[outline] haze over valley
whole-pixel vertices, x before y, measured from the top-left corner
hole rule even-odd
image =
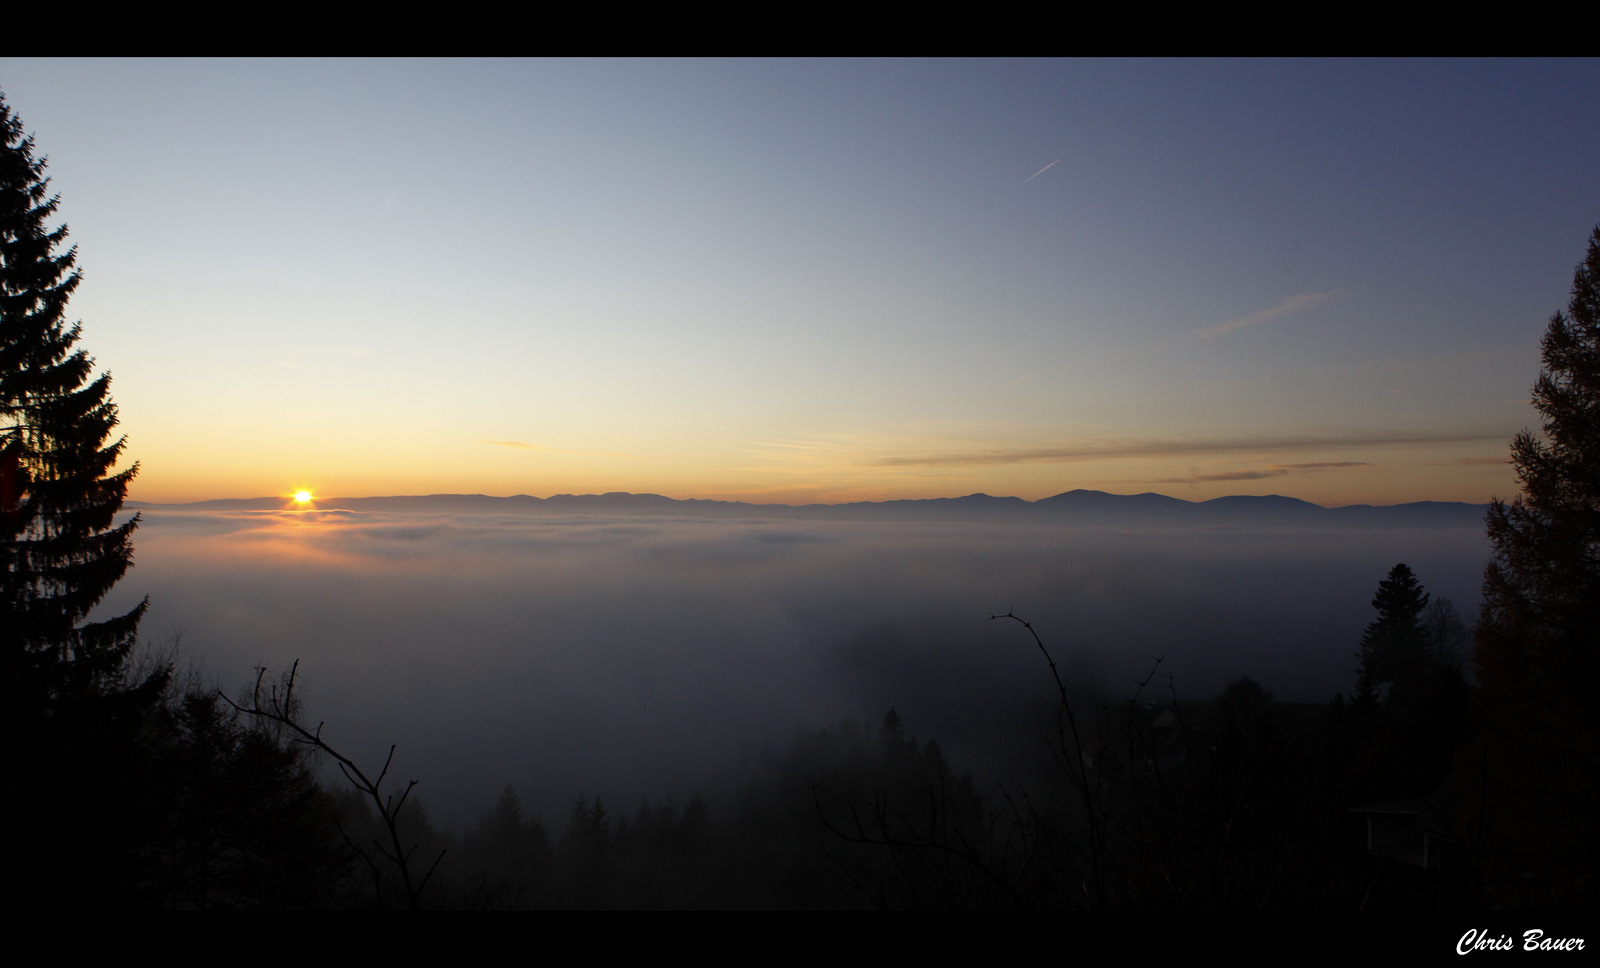
[[[1021,630],[987,617],[1010,609],[1035,623],[1074,683],[1126,699],[1158,655],[1179,696],[1207,699],[1236,677],[1253,676],[1283,701],[1322,702],[1353,689],[1356,652],[1376,582],[1399,560],[1470,616],[1487,553],[1479,507],[1444,505],[1334,511],[1287,499],[1196,504],[1085,493],[1035,503],[986,499],[802,508],[745,506],[618,495],[545,500],[448,496],[318,502],[318,511],[292,511],[279,499],[144,508],[136,567],[103,607],[113,613],[148,593],[150,638],[182,633],[185,654],[203,657],[203,673],[231,687],[246,682],[255,663],[280,671],[300,659],[311,715],[368,761],[399,743],[398,762],[440,821],[463,826],[508,781],[553,818],[582,790],[616,803],[723,788],[800,728],[817,729],[849,716],[871,722],[893,706],[919,736],[937,737],[957,767],[993,779],[1030,743],[1054,696],[1047,666]],[[1169,696],[1163,679],[1151,698]]]

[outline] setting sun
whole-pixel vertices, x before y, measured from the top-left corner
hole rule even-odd
[[[311,502],[313,495],[307,490],[298,490],[293,495],[295,502],[302,505]]]

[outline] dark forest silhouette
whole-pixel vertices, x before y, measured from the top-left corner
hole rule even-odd
[[[1523,492],[1509,504],[1495,500],[1486,519],[1494,554],[1485,571],[1483,615],[1476,632],[1474,660],[1481,691],[1479,740],[1464,753],[1463,769],[1472,780],[1474,796],[1470,825],[1490,904],[1515,908],[1545,906],[1593,910],[1600,905],[1600,226],[1596,226],[1575,275],[1567,311],[1554,313],[1542,342],[1543,367],[1532,400],[1543,419],[1542,436],[1523,431],[1510,448]]]
[[[1056,694],[1014,776],[983,790],[931,740],[919,741],[898,714],[803,731],[716,793],[619,806],[579,791],[562,826],[526,813],[509,784],[460,838],[431,824],[416,783],[393,780],[396,751],[377,769],[342,756],[331,738],[339,724],[313,720],[294,694],[298,668],[263,671],[234,697],[178,669],[182,656],[135,649],[146,602],[104,621],[84,622],[129,567],[138,514],[117,522],[136,465],[113,473],[123,450],[108,375],[97,376],[65,308],[81,277],[64,227],[48,227],[57,205],[31,140],[0,97],[0,610],[0,641],[14,754],[8,803],[15,839],[9,874],[11,908],[255,909],[260,908],[1006,908],[1113,909],[1594,907],[1600,858],[1596,650],[1600,634],[1600,226],[1578,271],[1568,312],[1551,320],[1535,402],[1545,419],[1543,439],[1522,433],[1511,448],[1525,494],[1488,512],[1494,551],[1474,640],[1475,686],[1461,669],[1469,623],[1401,563],[1378,581],[1372,622],[1353,649],[1351,700],[1283,704],[1246,674],[1208,700],[1183,699],[1158,662],[1130,696],[1110,697],[1063,678],[1046,635],[1018,617],[1055,678]],[[1012,515],[1013,503],[974,495],[961,507]],[[1070,492],[1057,505],[1107,505],[1090,492]],[[330,763],[345,782],[317,778]],[[1293,518],[1306,508],[1272,505]]]

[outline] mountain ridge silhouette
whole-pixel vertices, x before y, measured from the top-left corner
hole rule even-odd
[[[676,499],[653,493],[556,494],[544,499],[529,495],[438,494],[316,499],[308,510],[401,511],[436,513],[502,513],[658,515],[687,517],[757,515],[770,518],[906,520],[1053,521],[1102,524],[1196,523],[1451,526],[1481,523],[1489,505],[1460,502],[1421,501],[1389,505],[1364,504],[1329,507],[1282,495],[1233,495],[1196,502],[1151,492],[1127,495],[1088,489],[1075,489],[1033,501],[978,492],[957,497],[794,505],[694,498]],[[209,511],[280,511],[293,509],[293,500],[283,497],[217,499],[183,503],[125,502],[127,509]]]

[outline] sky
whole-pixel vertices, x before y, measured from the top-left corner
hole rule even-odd
[[[137,476],[129,498],[156,503],[267,495],[640,493],[792,503],[1001,494],[1036,499],[1078,487],[1202,498],[1281,493],[1327,505],[1511,497],[1517,486],[1506,443],[1538,420],[1528,403],[1542,332],[1565,300],[1600,206],[1600,61],[1052,61],[0,60],[0,90],[45,157],[85,277],[69,308],[97,365],[109,371]]]

